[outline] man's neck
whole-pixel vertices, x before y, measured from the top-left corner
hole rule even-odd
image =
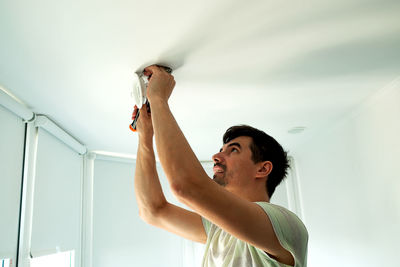
[[[245,190],[241,189],[240,190],[236,190],[232,188],[225,188],[229,191],[239,197],[243,199],[247,200],[251,202],[269,202],[270,200],[267,193],[266,194],[265,187],[263,190],[257,189],[249,189]]]

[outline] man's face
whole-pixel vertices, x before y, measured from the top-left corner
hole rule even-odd
[[[225,187],[238,185],[243,186],[252,179],[250,179],[256,172],[256,166],[252,160],[252,153],[250,147],[251,142],[252,144],[252,139],[246,136],[242,136],[234,139],[229,142],[222,147],[219,153],[215,154],[212,158],[214,162],[214,167],[213,169],[214,173],[213,180],[219,184]]]

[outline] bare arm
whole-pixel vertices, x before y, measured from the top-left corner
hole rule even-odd
[[[140,217],[148,223],[197,242],[205,243],[206,239],[206,235],[202,224],[201,217],[197,214],[174,205],[168,202],[164,196],[156,169],[156,165],[152,139],[153,135],[153,131],[151,123],[151,119],[145,108],[142,107],[137,127],[139,134],[139,143],[137,155],[135,175],[135,194],[139,210]]]
[[[142,218],[146,220],[150,220],[153,214],[156,214],[158,210],[164,207],[167,203],[161,187],[156,169],[155,157],[153,149],[152,141],[150,138],[140,137],[138,147],[136,164],[134,185],[135,187],[135,195],[139,209],[139,213]]]

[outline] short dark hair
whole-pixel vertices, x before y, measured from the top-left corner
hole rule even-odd
[[[287,153],[279,143],[272,137],[262,131],[247,125],[236,125],[228,128],[223,136],[223,145],[238,137],[243,136],[252,137],[252,142],[250,148],[252,152],[252,159],[255,164],[262,161],[270,161],[274,167],[268,177],[266,185],[267,191],[270,199],[276,188],[286,176],[288,172],[288,168],[290,167]]]

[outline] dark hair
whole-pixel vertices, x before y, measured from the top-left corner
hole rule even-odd
[[[274,167],[268,177],[266,185],[267,191],[270,199],[276,188],[286,176],[289,168],[289,162],[286,151],[282,147],[274,138],[262,131],[247,125],[238,125],[228,128],[223,136],[223,143],[225,144],[238,137],[243,136],[247,136],[252,138],[252,143],[249,145],[252,152],[252,159],[255,164],[262,161],[270,161]]]

